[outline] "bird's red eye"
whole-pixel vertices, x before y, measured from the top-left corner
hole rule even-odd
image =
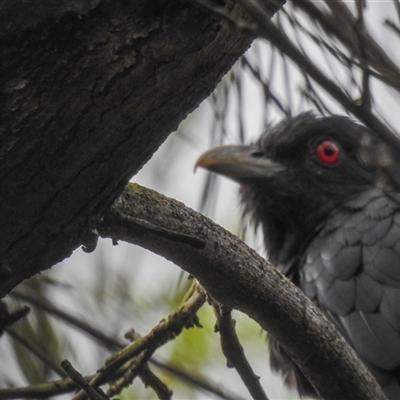
[[[316,149],[316,155],[319,161],[325,164],[332,165],[336,163],[339,159],[340,152],[340,148],[334,142],[327,140],[320,143],[319,143]]]

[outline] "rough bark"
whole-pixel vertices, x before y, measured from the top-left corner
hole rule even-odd
[[[2,13],[0,36],[1,47],[0,80],[0,297],[24,279],[61,261],[83,242],[95,218],[119,195],[130,178],[138,171],[181,120],[211,92],[223,75],[250,44],[252,39],[222,20],[210,11],[197,6],[195,2],[153,0],[141,1],[107,0],[46,1],[46,6],[36,0],[21,2],[2,0],[0,6]],[[236,6],[230,4],[230,12],[237,13]]]
[[[242,311],[258,322],[260,326],[274,336],[297,363],[324,399],[328,400],[370,400],[385,399],[380,387],[343,338],[317,307],[295,286],[270,264],[236,237],[200,214],[186,207],[181,203],[139,186],[131,184],[117,200],[104,218],[100,232],[102,236],[125,241],[142,246],[170,260],[197,278],[204,288],[218,301],[225,305]]]

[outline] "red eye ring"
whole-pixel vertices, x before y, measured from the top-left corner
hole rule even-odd
[[[338,145],[331,141],[327,140],[324,141],[319,143],[316,149],[316,155],[318,159],[321,163],[329,165],[333,165],[337,163],[339,159],[340,151],[340,147],[339,149]]]

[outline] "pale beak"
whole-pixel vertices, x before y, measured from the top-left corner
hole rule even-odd
[[[196,161],[195,168],[200,167],[224,176],[229,178],[239,183],[244,181],[269,177],[285,169],[283,165],[268,158],[265,155],[257,146],[236,145],[238,146],[226,145],[228,146],[219,146],[209,150],[202,154]]]

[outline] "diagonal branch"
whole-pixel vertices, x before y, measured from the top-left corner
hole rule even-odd
[[[267,40],[273,44],[279,51],[290,59],[305,73],[310,77],[348,112],[352,114],[368,127],[372,130],[378,132],[390,142],[394,147],[399,148],[399,142],[394,132],[378,118],[372,111],[352,99],[332,80],[319,69],[312,60],[293,44],[289,37],[282,32],[270,19],[269,14],[259,2],[246,0],[237,0],[241,5],[249,14],[253,19],[253,23],[244,22],[233,17],[225,10],[220,7],[215,6],[206,0],[198,0],[199,4],[211,9],[217,14],[224,17],[238,28],[251,33]]]
[[[295,360],[323,398],[328,400],[385,399],[381,389],[365,367],[358,359],[354,352],[332,325],[312,303],[290,282],[270,264],[236,237],[200,214],[186,207],[181,203],[134,184],[130,184],[112,207],[105,215],[99,230],[101,236],[125,241],[142,246],[170,260],[197,278],[215,300],[225,305],[242,311],[258,322],[266,330],[277,339],[284,348]],[[153,225],[189,236],[196,236],[206,243],[204,249],[198,249],[190,244],[168,239],[158,236],[155,231],[150,232],[120,215],[147,220]]]
[[[145,336],[144,336],[107,358],[104,364],[89,383],[90,386],[95,388],[99,386],[106,378],[111,376],[126,363],[138,356],[140,359],[134,368],[136,376],[141,369],[159,347],[176,337],[183,329],[195,326],[196,322],[196,313],[206,301],[206,294],[202,288],[196,288],[184,304],[177,310],[164,319]],[[82,400],[86,397],[83,389],[73,397],[73,400]]]
[[[69,313],[58,308],[49,302],[43,300],[32,294],[28,294],[16,289],[9,296],[25,301],[36,308],[45,312],[61,320],[91,337],[108,350],[118,350],[126,347],[125,343],[111,336],[105,334],[101,329],[97,329],[86,322],[77,318]],[[176,377],[186,384],[195,386],[204,391],[216,397],[227,400],[237,400],[240,399],[219,386],[214,382],[202,378],[193,374],[189,371],[160,361],[155,358],[151,358],[148,362],[171,375]],[[74,390],[76,387],[70,379],[61,380],[31,386],[23,388],[3,389],[0,390],[0,399],[23,398],[46,398]],[[146,387],[151,387],[156,393],[164,389],[159,387],[164,384],[153,374],[149,368],[145,366],[139,373],[139,377],[144,383]],[[94,376],[86,378],[90,381]]]
[[[332,13],[324,12],[311,1],[307,0],[293,0],[293,5],[303,11],[314,21],[319,24],[327,36],[334,36],[357,58],[363,58],[363,52],[368,54],[368,61],[373,69],[379,72],[376,77],[394,88],[398,91],[400,90],[400,68],[392,61],[381,47],[367,31],[360,31],[355,19],[346,5],[342,1],[326,2]],[[338,20],[343,20],[343,24],[337,24]],[[361,42],[363,47],[358,46]]]

